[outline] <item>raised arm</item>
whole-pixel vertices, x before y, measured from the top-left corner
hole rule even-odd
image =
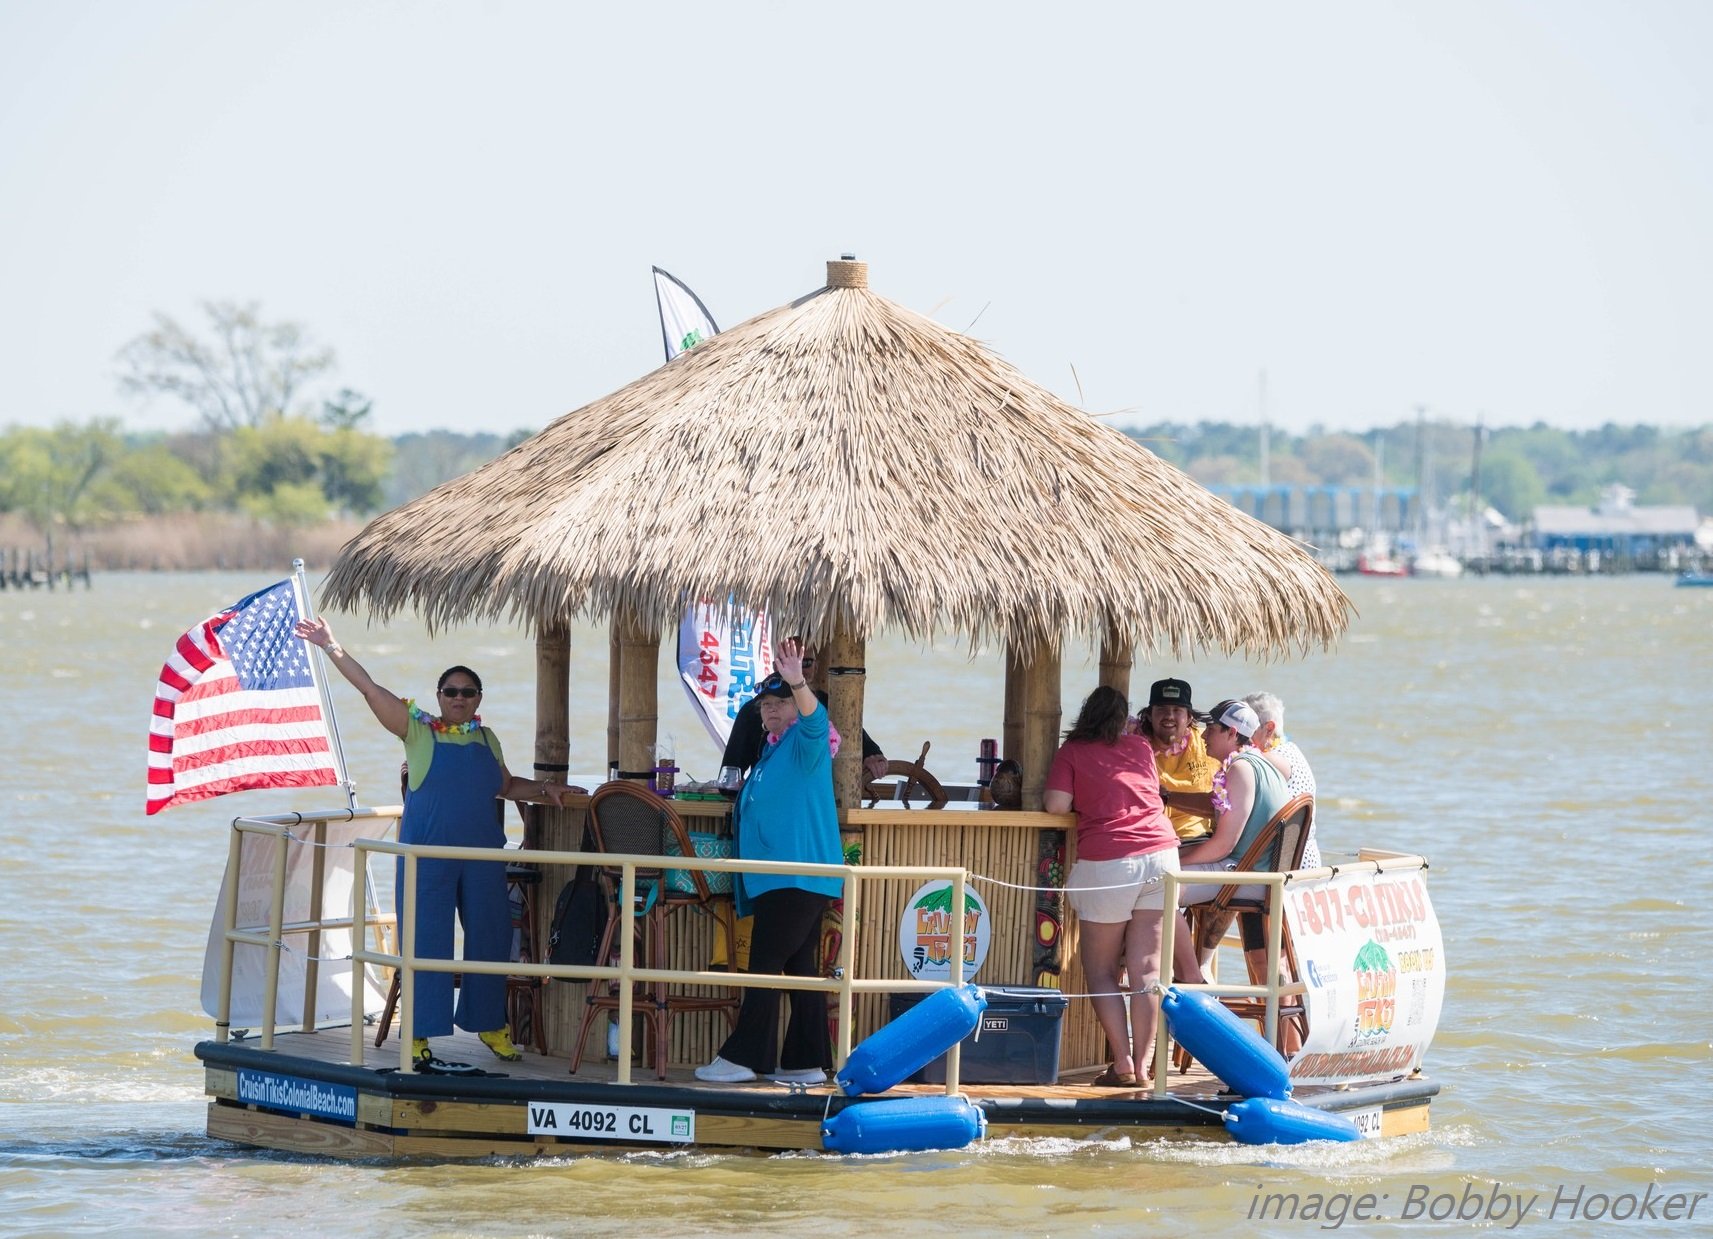
[[[792,697],[800,717],[806,717],[814,713],[820,702],[809,687],[803,671],[803,644],[795,638],[786,638],[777,648],[775,665],[786,684],[792,691]]]
[[[377,719],[389,732],[402,739],[406,736],[409,717],[408,709],[400,697],[376,683],[370,674],[338,643],[325,619],[319,617],[313,620],[299,620],[294,630],[298,637],[323,649],[329,660],[362,695]]]

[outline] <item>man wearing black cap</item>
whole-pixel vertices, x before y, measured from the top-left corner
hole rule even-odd
[[[1151,685],[1148,706],[1141,714],[1141,734],[1148,739],[1155,752],[1155,760],[1166,811],[1181,841],[1204,838],[1212,828],[1207,812],[1207,794],[1211,789],[1215,765],[1208,757],[1201,732],[1196,726],[1190,686],[1185,680],[1170,678],[1156,681]]]

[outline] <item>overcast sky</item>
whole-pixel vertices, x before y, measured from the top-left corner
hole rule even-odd
[[[984,340],[1040,383],[1121,425],[1164,419],[1256,419],[1260,371],[1276,426],[1364,428],[1414,415],[1494,423],[1713,422],[1707,346],[1713,339],[1713,2],[1656,0],[1050,4],[236,3],[0,0],[0,425],[121,414],[132,427],[188,425],[187,409],[130,403],[116,392],[113,354],[160,310],[194,326],[203,299],[259,300],[266,318],[296,320],[339,354],[337,380],[374,398],[376,430],[537,428],[662,363],[649,266],[675,272],[727,327],[822,285],[825,261],[848,249],[869,262],[876,292]]]

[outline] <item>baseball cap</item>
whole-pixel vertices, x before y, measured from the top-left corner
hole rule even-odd
[[[757,686],[756,697],[770,696],[781,698],[791,698],[793,693],[780,674],[775,672]]]
[[[1251,706],[1239,699],[1229,699],[1219,702],[1209,713],[1199,716],[1204,723],[1216,723],[1233,729],[1246,739],[1252,737],[1261,724],[1259,718]]]
[[[1194,712],[1191,700],[1191,686],[1181,679],[1169,678],[1156,681],[1151,685],[1148,706],[1181,706]]]

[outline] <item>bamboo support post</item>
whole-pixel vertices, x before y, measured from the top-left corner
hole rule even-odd
[[[819,667],[827,670],[828,711],[830,720],[841,736],[840,750],[833,763],[833,780],[836,806],[842,810],[859,806],[864,781],[862,736],[865,687],[865,642],[841,628],[821,647]]]
[[[1109,623],[1101,646],[1099,681],[1100,685],[1114,688],[1129,700],[1133,661],[1133,649],[1120,640],[1114,626]],[[1132,714],[1136,711],[1132,702]]]
[[[639,773],[653,769],[658,726],[658,701],[657,684],[660,638],[658,630],[627,614],[619,619],[617,629],[619,649],[618,718],[618,760],[620,772]]]
[[[1061,716],[1060,685],[1062,655],[1058,644],[1043,642],[1024,654],[1023,707],[1020,744],[1023,787],[1022,806],[1025,811],[1041,809],[1044,785],[1052,759],[1058,748]]]
[[[569,782],[569,717],[570,637],[568,627],[555,625],[538,630],[536,641],[536,719],[534,773],[539,780]],[[524,841],[525,848],[536,846],[537,842],[532,836],[539,827],[539,806],[528,806],[524,813],[529,824]]]
[[[620,637],[620,623],[616,615],[609,626],[609,698],[608,707],[606,769],[605,774],[610,775],[619,768],[619,711],[621,672]]]
[[[1021,762],[1022,748],[1025,668],[1014,646],[1008,644],[1005,653],[1004,709],[1002,738],[1002,757]]]

